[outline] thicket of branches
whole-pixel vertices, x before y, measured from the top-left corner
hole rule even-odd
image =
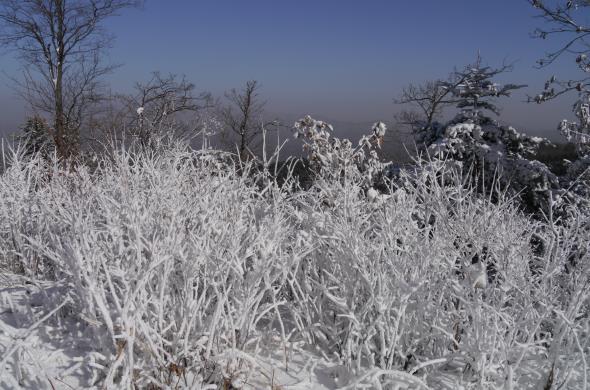
[[[409,385],[419,388],[521,388],[527,384],[539,388],[587,388],[588,319],[590,262],[584,212],[573,210],[576,219],[561,223],[549,215],[545,223],[529,219],[499,187],[493,199],[481,195],[460,172],[437,160],[401,172],[386,194],[374,189],[378,163],[371,155],[385,129],[379,124],[356,146],[323,133],[330,125],[305,117],[298,126],[316,163],[314,184],[306,191],[299,190],[290,174],[280,187],[273,177],[274,154],[257,169],[251,161],[240,167],[226,162],[223,151],[195,151],[179,145],[154,152],[140,148],[135,152],[121,150],[109,158],[100,158],[93,171],[81,165],[73,171],[38,156],[31,159],[15,154],[0,181],[0,241],[2,268],[22,275],[44,305],[32,306],[13,300],[12,311],[33,327],[24,335],[4,324],[1,382],[6,386],[47,384],[46,375],[26,358],[36,346],[31,334],[45,323],[79,328],[85,355],[72,372],[86,371],[85,383],[108,387],[239,388],[267,376],[262,361],[276,351],[285,371],[300,353],[312,362],[333,362],[334,387]]]

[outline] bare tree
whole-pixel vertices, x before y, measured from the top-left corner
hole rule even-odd
[[[444,108],[456,103],[456,100],[451,98],[450,90],[444,87],[442,80],[428,81],[421,85],[410,84],[403,89],[399,99],[394,100],[398,104],[408,104],[418,109],[418,112],[414,111],[403,111],[400,118],[404,124],[416,127],[429,128],[441,113]]]
[[[588,39],[590,36],[590,26],[584,25],[583,19],[585,22],[588,10],[585,8],[590,7],[590,2],[586,0],[569,0],[565,1],[561,0],[550,1],[534,0],[528,0],[531,5],[540,11],[539,16],[547,23],[547,28],[538,28],[532,33],[535,38],[546,39],[551,36],[558,35],[567,37],[565,43],[555,50],[550,52],[543,58],[538,61],[539,66],[547,66],[553,62],[564,53],[574,54],[578,55],[587,54],[589,50]]]
[[[186,136],[191,129],[187,127],[185,123],[179,120],[179,115],[190,113],[195,114],[205,109],[213,107],[213,99],[209,93],[202,93],[195,95],[195,85],[187,80],[184,76],[180,77],[173,74],[163,76],[158,72],[154,72],[151,79],[146,83],[135,83],[135,93],[130,95],[120,95],[119,98],[123,105],[124,126],[130,135],[138,140],[142,147],[152,147],[159,135],[175,133],[175,135]]]
[[[102,52],[111,45],[112,37],[101,28],[104,20],[126,7],[138,5],[140,0],[0,0],[0,23],[3,27],[0,43],[15,50],[24,66],[24,78],[18,82],[21,93],[34,110],[49,114],[53,120],[51,134],[60,158],[65,159],[78,155],[80,146],[80,130],[84,115],[88,107],[100,99],[99,89],[101,77],[112,70],[113,66],[102,64]]]
[[[260,101],[259,93],[260,85],[256,80],[251,80],[246,83],[245,87],[241,90],[233,89],[225,94],[230,104],[221,110],[221,119],[226,130],[230,132],[236,139],[235,144],[237,147],[240,158],[247,159],[250,149],[257,137],[261,136],[264,126],[261,118],[265,102]]]
[[[452,90],[458,86],[464,80],[452,74],[446,81],[438,80],[432,81],[428,81],[421,85],[410,84],[403,89],[399,98],[395,100],[395,103],[412,107],[411,109],[401,111],[397,116],[399,124],[405,126],[409,126],[410,130],[415,136],[419,144],[429,144],[436,136],[436,129],[440,127],[437,123],[444,109],[458,103],[457,99],[453,97]]]

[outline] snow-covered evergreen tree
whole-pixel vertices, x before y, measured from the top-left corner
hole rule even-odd
[[[508,70],[509,66],[494,68],[483,65],[479,55],[475,63],[467,66],[461,71],[456,71],[457,78],[464,81],[457,84],[447,84],[446,88],[452,88],[450,92],[457,101],[458,114],[446,124],[444,131],[433,141],[429,148],[431,155],[437,158],[457,161],[465,169],[472,170],[473,174],[481,183],[483,188],[490,189],[494,181],[499,177],[504,184],[510,183],[512,189],[522,193],[526,205],[535,208],[545,203],[547,190],[558,187],[558,179],[546,165],[533,158],[540,144],[549,142],[543,138],[531,137],[519,132],[514,127],[502,125],[489,114],[499,115],[500,111],[495,99],[499,97],[509,97],[512,91],[523,87],[523,85],[513,84],[500,85],[493,80],[496,76]]]
[[[35,115],[27,119],[26,123],[22,126],[21,133],[16,138],[19,143],[24,147],[24,153],[28,156],[32,156],[40,152],[45,157],[54,150],[54,145],[50,135],[50,128],[45,119],[37,115]]]
[[[499,68],[494,68],[482,65],[482,60],[478,53],[475,63],[467,66],[461,71],[454,71],[455,79],[461,81],[457,83],[447,81],[441,83],[442,87],[449,89],[451,94],[456,100],[456,106],[462,110],[455,122],[469,120],[481,125],[494,122],[492,118],[487,116],[487,112],[493,112],[497,117],[500,113],[500,109],[495,102],[494,98],[501,97],[509,97],[512,91],[525,87],[525,85],[511,84],[501,85],[492,80],[498,75],[510,70],[510,65],[504,65]]]

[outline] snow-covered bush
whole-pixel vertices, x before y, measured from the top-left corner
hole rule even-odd
[[[370,188],[382,184],[385,164],[380,162],[376,149],[381,148],[387,128],[383,122],[377,122],[373,124],[370,135],[362,136],[355,147],[350,140],[331,136],[334,127],[326,122],[316,120],[307,115],[306,117],[296,122],[294,126],[296,138],[303,139],[303,150],[307,153],[311,168],[317,179],[327,180],[328,185],[336,180],[345,183],[354,182],[361,185],[362,189],[366,191]]]
[[[72,173],[53,167],[48,177],[34,165],[20,166],[17,160],[1,180],[2,246],[6,261],[19,264],[33,280],[52,280],[63,286],[61,298],[69,300],[67,308],[93,342],[92,366],[98,368],[95,379],[108,386],[170,386],[180,380],[190,389],[201,381],[219,382],[230,375],[223,372],[232,361],[233,349],[256,348],[262,327],[279,315],[278,307],[284,303],[277,295],[289,272],[308,249],[287,222],[294,205],[284,199],[285,195],[270,188],[263,198],[246,173],[238,175],[232,165],[220,165],[213,152],[202,155],[176,148],[161,154],[130,154],[122,151],[113,161],[101,160],[93,173],[82,167]],[[232,373],[237,381],[249,369],[245,367]]]
[[[440,161],[401,173],[403,185],[389,198],[365,199],[354,186],[340,187],[329,213],[309,212],[299,216],[303,230],[315,225],[311,237],[318,237],[314,256],[302,263],[296,310],[296,320],[309,343],[318,345],[325,353],[335,354],[351,374],[340,380],[362,383],[358,376],[383,384],[408,380],[402,373],[421,374],[413,382],[418,388],[422,381],[435,388],[497,388],[520,388],[534,372],[548,370],[554,359],[565,365],[560,373],[570,372],[572,362],[562,362],[556,354],[556,345],[544,362],[535,359],[546,350],[538,340],[549,336],[538,329],[535,324],[543,324],[545,333],[557,328],[567,333],[568,343],[587,332],[581,322],[576,332],[565,330],[567,323],[537,300],[541,292],[548,301],[556,298],[547,289],[556,288],[554,279],[563,280],[568,250],[559,245],[571,245],[566,232],[560,237],[568,243],[551,240],[541,258],[535,257],[529,242],[546,228],[522,215],[504,193],[497,193],[495,201],[481,197],[457,171],[451,171]],[[588,288],[581,282],[575,287],[559,287],[553,294],[566,296],[578,288],[587,301],[573,311],[581,314],[588,303]],[[445,376],[456,369],[463,370],[462,379],[452,384],[446,381]],[[538,270],[539,264],[547,265],[556,274],[550,275]],[[550,250],[560,251],[559,255],[550,255]],[[589,277],[587,268],[581,272]]]
[[[535,221],[523,214],[504,191],[497,191],[493,201],[479,193],[461,173],[440,160],[400,172],[400,181],[385,195],[371,186],[370,154],[356,161],[353,147],[327,141],[320,123],[308,121],[301,128],[320,138],[307,141],[317,160],[316,179],[306,192],[289,185],[280,186],[263,170],[253,170],[253,161],[241,166],[225,162],[224,154],[213,150],[195,151],[180,145],[131,153],[121,148],[108,157],[97,157],[96,168],[66,169],[50,161],[25,160],[15,153],[0,181],[0,267],[4,270],[0,292],[0,387],[59,387],[60,380],[75,388],[288,388],[394,388],[398,385],[422,389],[543,388],[549,383],[566,388],[587,388],[588,324],[590,253],[587,232],[579,228],[589,218],[578,211],[576,223],[558,224],[550,213],[546,222]]]
[[[563,120],[558,124],[558,129],[568,142],[574,143],[578,157],[573,161],[567,161],[567,172],[559,178],[560,187],[556,194],[561,200],[562,211],[567,215],[567,206],[573,203],[577,204],[579,209],[584,209],[589,205],[590,187],[590,91],[586,83],[578,81],[562,82],[553,77],[545,84],[545,90],[534,98],[538,104],[575,89],[580,96],[573,106],[573,112],[578,121]],[[590,67],[586,55],[580,55],[576,61],[584,72],[590,72]],[[562,90],[556,92],[556,86]]]
[[[505,185],[509,184],[512,191],[520,194],[529,211],[535,211],[547,207],[547,192],[560,188],[557,176],[544,164],[534,159],[534,155],[540,145],[548,141],[538,137],[530,137],[518,132],[512,126],[502,126],[495,122],[482,125],[468,121],[447,125],[443,137],[429,147],[429,151],[433,157],[460,162],[463,168],[471,171],[484,188],[493,188],[493,181],[499,179]]]

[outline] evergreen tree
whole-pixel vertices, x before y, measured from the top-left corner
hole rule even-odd
[[[500,85],[493,80],[496,76],[509,70],[509,66],[494,68],[483,65],[479,55],[475,63],[466,67],[461,71],[456,71],[456,78],[463,80],[460,84],[444,84],[457,101],[456,107],[461,111],[446,124],[445,128],[428,148],[434,157],[455,161],[463,169],[471,171],[481,188],[490,190],[498,176],[503,183],[510,184],[511,188],[522,195],[525,205],[532,210],[547,205],[547,194],[549,190],[559,188],[558,179],[545,164],[534,159],[540,145],[548,142],[545,138],[527,136],[510,126],[501,125],[490,114],[500,115],[500,109],[496,102],[497,97],[509,97],[513,91],[525,85],[512,84]]]
[[[494,113],[497,117],[500,113],[500,109],[495,102],[495,98],[500,97],[509,97],[512,91],[525,87],[527,85],[507,84],[502,86],[492,80],[493,78],[511,69],[510,65],[504,65],[499,68],[494,68],[487,66],[483,66],[481,57],[478,55],[475,63],[467,66],[461,71],[454,71],[454,80],[462,80],[458,83],[448,81],[440,82],[443,88],[448,89],[457,102],[456,107],[460,108],[461,112],[456,119],[457,122],[461,121],[470,120],[477,124],[493,123],[492,117],[487,116],[487,111]]]
[[[46,158],[54,149],[54,145],[50,137],[50,129],[48,124],[45,119],[37,115],[28,118],[21,130],[21,134],[16,137],[18,142],[22,145],[27,156],[33,156],[39,153]]]

